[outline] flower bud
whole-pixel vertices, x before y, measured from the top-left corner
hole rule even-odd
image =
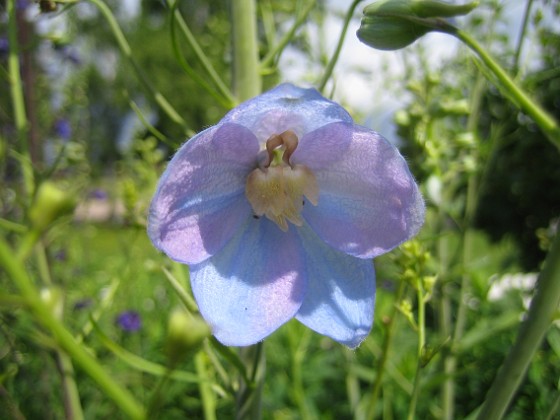
[[[50,287],[46,288],[43,288],[40,293],[40,297],[43,302],[52,312],[56,319],[61,320],[63,315],[63,305],[64,297],[63,292],[60,288],[56,287]]]
[[[436,31],[440,25],[436,19],[452,17],[469,13],[478,5],[478,0],[464,5],[453,5],[435,0],[381,0],[367,6],[364,10],[364,16],[357,34],[358,38],[366,44],[374,48],[384,50],[395,50],[406,47],[430,31]]]
[[[45,229],[53,222],[57,219],[72,212],[75,206],[75,200],[66,192],[61,189],[55,184],[49,181],[44,181],[39,187],[33,203],[29,211],[29,218],[34,228],[41,231]]]
[[[172,364],[177,362],[192,350],[196,350],[202,343],[204,339],[211,335],[210,328],[200,316],[192,316],[179,309],[175,309],[171,314],[168,323],[168,332],[166,344],[166,349],[167,355]]]

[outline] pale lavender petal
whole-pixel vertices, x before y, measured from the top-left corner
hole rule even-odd
[[[151,204],[148,223],[148,233],[154,245],[174,260],[188,264],[199,263],[215,253],[231,238],[245,220],[252,215],[250,204],[246,200],[244,191],[246,178],[249,172],[254,169],[259,146],[255,136],[245,127],[230,123],[213,127],[199,134],[182,146],[169,164],[159,183],[156,193]]]
[[[300,242],[295,229],[290,228],[288,232],[283,232],[273,223],[265,219],[256,220],[251,218],[219,253],[200,264],[191,266],[191,286],[202,315],[211,328],[217,339],[225,345],[242,346],[250,345],[262,340],[294,316],[299,309],[305,293],[304,264]]]
[[[339,105],[323,97],[314,89],[303,89],[287,83],[280,85],[273,89],[243,103],[231,111],[223,118],[222,122],[234,122],[249,128],[257,137],[260,142],[264,142],[272,135],[281,133],[287,130],[293,130],[299,138],[308,133],[328,123],[339,121],[352,122],[350,115]]]
[[[305,226],[298,230],[306,255],[307,294],[304,301],[296,316],[299,321],[319,333],[328,336],[341,343],[351,348],[357,347],[367,336],[371,329],[373,322],[375,295],[375,275],[372,261],[353,257],[329,247],[309,227]]]
[[[376,132],[349,123],[332,123],[310,133],[302,139],[291,159],[291,163],[307,165],[314,173],[319,185],[318,206],[306,205],[303,211],[303,217],[321,238],[337,249],[359,258],[370,258],[385,253],[414,236],[423,224],[425,209],[422,197],[405,161],[396,148]]]

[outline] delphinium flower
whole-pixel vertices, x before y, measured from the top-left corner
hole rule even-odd
[[[69,121],[67,119],[63,118],[58,118],[54,123],[54,130],[58,137],[59,136],[61,139],[65,140],[69,140],[71,138],[72,134],[72,128]]]
[[[218,340],[227,345],[244,346],[260,341],[293,317],[315,331],[353,348],[364,340],[372,327],[375,295],[375,276],[372,258],[387,252],[417,234],[424,220],[424,204],[414,179],[398,150],[379,134],[356,124],[341,106],[323,97],[315,90],[283,84],[234,108],[217,124],[196,135],[179,149],[161,178],[150,208],[148,232],[152,242],[172,259],[189,265],[192,290],[200,311]]]
[[[122,312],[117,316],[116,321],[117,325],[125,332],[133,332],[137,331],[141,328],[142,324],[140,315],[136,311],[130,310]]]

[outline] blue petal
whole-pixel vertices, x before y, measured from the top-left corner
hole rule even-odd
[[[212,127],[199,134],[182,146],[169,164],[158,185],[156,193],[151,203],[148,224],[148,233],[154,245],[174,260],[188,264],[201,262],[221,249],[231,238],[244,221],[252,214],[250,205],[245,198],[245,184],[247,175],[255,166],[259,146],[255,136],[245,127],[230,123]]]
[[[315,173],[319,188],[318,206],[304,206],[303,217],[321,238],[336,249],[360,258],[371,258],[387,252],[417,234],[423,223],[425,210],[423,199],[405,161],[395,147],[377,133],[357,125],[345,123],[334,123],[322,127],[305,136],[292,156],[291,162],[305,165]]]
[[[250,345],[262,340],[294,316],[300,307],[305,291],[304,269],[302,251],[295,229],[290,228],[289,232],[282,232],[275,224],[264,218],[255,221],[251,216],[243,227],[221,251],[201,264],[191,266],[191,286],[201,314],[211,327],[216,338],[225,345],[240,346]]]
[[[341,343],[351,348],[355,348],[366,338],[370,331],[373,323],[375,296],[375,277],[373,261],[360,259],[348,255],[327,246],[309,227],[305,226],[298,230],[306,254],[307,286],[306,298],[295,318],[318,333],[328,336]]]
[[[231,111],[223,118],[222,122],[234,122],[248,128],[256,135],[260,142],[265,142],[272,134],[279,134],[287,130],[293,130],[300,139],[305,134],[329,123],[339,121],[352,122],[350,115],[339,105],[323,97],[314,89],[303,89],[290,84],[281,84],[275,88],[243,103]]]

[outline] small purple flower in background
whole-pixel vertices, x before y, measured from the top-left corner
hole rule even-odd
[[[64,60],[68,60],[70,62],[75,65],[80,65],[82,61],[79,54],[78,53],[76,48],[68,45],[65,45],[61,47],[60,51]]]
[[[389,251],[416,234],[424,221],[424,203],[406,163],[395,147],[377,133],[355,124],[349,114],[337,104],[324,98],[315,89],[302,89],[290,84],[284,84],[234,108],[216,125],[198,134],[180,148],[161,178],[150,208],[148,232],[152,242],[172,259],[190,265],[192,289],[202,315],[209,324],[215,337],[226,345],[245,346],[260,341],[293,317],[312,329],[352,348],[357,347],[367,336],[374,322],[375,276],[372,258]]]
[[[102,189],[98,188],[89,192],[88,197],[95,200],[106,200],[108,197],[108,195],[106,191]]]
[[[16,3],[16,9],[19,10],[25,10],[30,5],[30,1],[28,0],[17,0]]]
[[[125,311],[121,313],[117,316],[116,321],[117,325],[124,331],[129,332],[133,332],[137,331],[141,328],[142,324],[140,315],[135,311],[128,310],[130,311]]]
[[[54,126],[55,133],[61,138],[65,140],[69,140],[71,138],[72,134],[72,129],[70,124],[68,120],[63,118],[60,118],[55,121]]]
[[[88,308],[92,306],[93,304],[93,300],[89,298],[83,298],[85,299],[78,300],[78,301],[74,303],[73,309],[76,311],[80,311]]]

